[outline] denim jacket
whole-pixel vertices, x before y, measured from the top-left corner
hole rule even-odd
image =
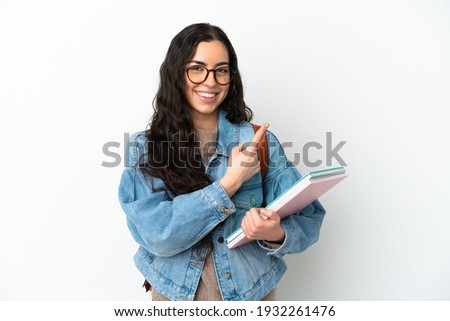
[[[217,278],[223,300],[259,300],[275,287],[288,267],[282,257],[286,254],[300,253],[317,241],[325,211],[317,200],[298,213],[289,216],[281,221],[281,226],[285,231],[285,240],[281,246],[274,248],[262,241],[253,241],[231,250],[227,247],[225,238],[238,228],[246,211],[253,207],[263,207],[271,202],[294,183],[301,178],[300,173],[286,157],[280,143],[271,132],[267,131],[270,159],[266,177],[263,183],[260,173],[255,175],[243,184],[239,190],[230,198],[218,182],[225,174],[231,149],[239,143],[249,142],[254,134],[253,126],[246,122],[239,124],[233,124],[226,119],[225,111],[219,111],[217,144],[216,150],[205,169],[214,182],[208,186],[190,193],[174,196],[160,178],[152,178],[153,190],[147,176],[145,179],[138,165],[126,167],[122,175],[119,190],[119,199],[126,216],[129,229],[134,239],[140,246],[134,258],[136,266],[147,280],[157,291],[171,300],[193,300],[204,264],[203,255],[198,255],[194,246],[210,233],[213,244],[212,254]],[[133,134],[129,146],[130,165],[139,164],[142,160],[141,155],[148,157],[146,147],[146,139],[143,133]]]

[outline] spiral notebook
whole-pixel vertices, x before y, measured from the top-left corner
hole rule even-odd
[[[308,173],[267,206],[265,207],[274,211],[282,218],[298,212],[307,206],[348,176],[345,167],[335,167],[333,168],[319,170]],[[246,237],[241,228],[239,228],[226,238],[228,248],[235,248],[251,241]]]

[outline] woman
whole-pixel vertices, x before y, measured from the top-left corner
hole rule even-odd
[[[251,123],[252,113],[243,100],[243,88],[235,52],[228,38],[220,28],[207,24],[193,24],[182,30],[172,41],[160,70],[160,84],[154,103],[154,112],[148,131],[133,135],[130,146],[131,166],[125,169],[120,182],[119,197],[132,235],[140,247],[135,257],[135,263],[146,279],[145,287],[152,292],[153,300],[275,300],[275,287],[287,268],[282,255],[302,252],[317,240],[325,211],[317,201],[298,213],[281,220],[277,213],[263,208],[300,178],[300,174],[285,156],[281,146],[266,124],[255,134]],[[261,177],[256,144],[265,133],[269,144],[269,165],[264,182]],[[251,242],[234,249],[228,248],[224,239],[240,226]],[[258,210],[268,218],[263,220]]]

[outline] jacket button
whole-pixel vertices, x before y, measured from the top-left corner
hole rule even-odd
[[[217,241],[220,243],[223,243],[224,242],[224,238],[221,236],[220,236]]]
[[[224,208],[223,212],[224,212],[225,215],[229,215],[230,214],[230,210],[228,208]]]
[[[226,272],[224,276],[225,276],[226,279],[230,279],[231,277],[231,273],[230,272]]]

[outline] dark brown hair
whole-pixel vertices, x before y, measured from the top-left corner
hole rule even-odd
[[[193,123],[189,114],[189,104],[185,95],[185,82],[184,67],[194,56],[197,45],[201,42],[217,40],[222,42],[228,50],[230,68],[235,72],[227,95],[219,108],[227,112],[227,119],[233,123],[240,123],[244,121],[250,121],[252,117],[252,112],[246,105],[243,98],[243,90],[242,81],[239,73],[237,56],[233,47],[227,36],[219,27],[204,23],[189,25],[176,35],[171,42],[164,61],[160,68],[160,82],[158,91],[153,102],[154,113],[146,133],[147,140],[151,145],[147,161],[142,168],[144,174],[162,179],[169,189],[176,195],[187,193],[206,187],[212,182],[210,178],[206,173],[201,162],[196,156],[195,150],[198,145],[193,134],[194,130]]]

